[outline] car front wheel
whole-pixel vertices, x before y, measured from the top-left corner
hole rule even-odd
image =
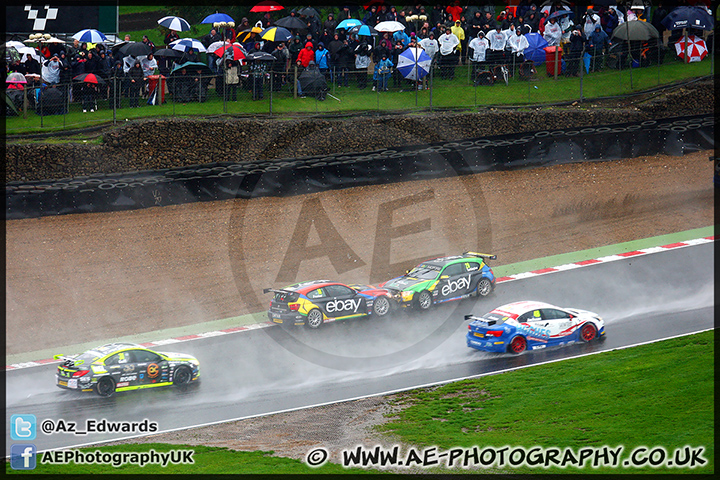
[[[386,315],[390,312],[391,307],[389,299],[385,297],[377,297],[373,305],[373,311],[374,315],[378,317],[382,317]]]
[[[306,322],[309,327],[315,329],[319,327],[323,322],[323,316],[321,311],[317,309],[312,309],[308,314]]]
[[[432,295],[426,289],[417,295],[416,305],[419,309],[424,311],[429,309],[433,305]]]
[[[95,391],[99,396],[108,397],[112,396],[115,392],[116,386],[114,380],[110,377],[106,376],[99,379],[95,387]]]
[[[582,327],[580,331],[580,337],[583,342],[589,342],[595,339],[597,334],[597,330],[595,326],[591,323],[585,323]]]
[[[190,369],[186,366],[179,366],[175,371],[173,379],[173,385],[184,385],[190,382],[192,377],[192,373]]]

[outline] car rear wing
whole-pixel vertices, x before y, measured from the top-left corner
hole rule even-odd
[[[466,321],[479,321],[484,323],[488,325],[489,326],[497,324],[496,320],[487,320],[477,316],[470,314],[468,314],[464,316],[464,317]]]
[[[468,251],[463,253],[463,256],[472,256],[481,258],[485,261],[490,260],[496,260],[498,256],[494,255]]]
[[[278,293],[289,294],[296,293],[289,290],[278,289],[268,288],[264,288],[263,291],[264,294],[269,293]]]
[[[53,356],[54,361],[55,360],[59,360],[63,365],[68,366],[74,366],[75,358],[75,356],[70,356],[63,354],[57,354]]]
[[[280,301],[285,302],[285,301],[292,302],[296,301],[299,297],[299,293],[289,290],[268,288],[263,289],[263,293],[272,293],[281,295],[282,297],[279,298]]]

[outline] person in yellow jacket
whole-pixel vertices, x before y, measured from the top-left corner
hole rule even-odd
[[[456,20],[454,24],[451,28],[452,33],[461,41],[457,48],[457,52],[460,60],[460,64],[464,64],[464,57],[466,56],[465,49],[463,49],[463,45],[466,45],[466,41],[465,32],[461,25],[461,20]]]

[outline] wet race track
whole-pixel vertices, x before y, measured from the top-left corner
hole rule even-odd
[[[443,305],[421,315],[403,311],[391,317],[326,324],[319,329],[270,327],[169,345],[166,350],[192,354],[201,361],[202,382],[187,389],[165,388],[115,394],[112,398],[61,390],[54,385],[55,364],[6,372],[6,456],[10,447],[10,417],[15,414],[35,414],[39,428],[44,420],[75,422],[78,431],[85,431],[87,419],[114,421],[156,421],[159,432],[317,405],[437,383],[596,352],[713,328],[714,242],[499,284],[490,298]],[[599,313],[606,322],[606,341],[529,352],[519,355],[483,353],[465,346],[466,313],[482,314],[499,305],[523,299],[541,300],[561,306],[582,308]],[[39,434],[33,442],[39,451],[134,436],[127,433]]]

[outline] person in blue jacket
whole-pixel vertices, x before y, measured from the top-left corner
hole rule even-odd
[[[410,38],[407,33],[403,30],[399,30],[399,31],[394,32],[392,38],[394,44],[398,41],[402,41],[404,49],[405,48],[406,48],[410,42]]]
[[[393,64],[391,60],[388,58],[388,54],[383,52],[381,61],[376,64],[375,69],[375,75],[377,82],[378,88],[377,86],[378,91],[388,91],[388,82],[392,72]]]
[[[332,82],[332,73],[330,69],[330,56],[329,52],[325,47],[323,42],[319,42],[317,49],[315,52],[315,62],[320,72],[325,76],[328,81]]]

